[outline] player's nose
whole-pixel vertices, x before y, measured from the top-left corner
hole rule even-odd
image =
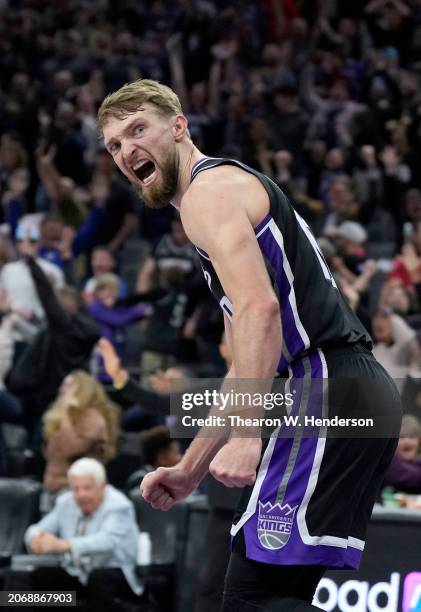
[[[136,147],[134,143],[132,141],[128,140],[127,141],[123,141],[121,145],[123,158],[126,165],[131,165],[135,160],[136,151]]]

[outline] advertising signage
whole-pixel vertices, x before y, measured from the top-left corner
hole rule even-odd
[[[370,524],[365,552],[359,572],[341,570],[327,572],[319,584],[313,603],[324,610],[332,612],[421,612],[421,512],[413,513],[407,511],[383,512],[374,515]]]

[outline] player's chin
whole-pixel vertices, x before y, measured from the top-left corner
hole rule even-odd
[[[159,191],[155,190],[149,190],[145,187],[138,183],[132,182],[132,184],[137,194],[146,207],[152,209],[159,209],[165,207],[169,202],[169,200],[160,196]]]

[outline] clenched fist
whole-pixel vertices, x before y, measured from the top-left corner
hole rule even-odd
[[[175,466],[171,468],[160,467],[156,470],[148,474],[144,477],[140,486],[141,493],[146,501],[151,504],[153,508],[168,511],[176,502],[185,498],[194,491],[198,483],[193,482],[183,469]]]
[[[221,449],[214,458],[210,465],[209,470],[211,475],[227,487],[241,487],[254,484],[256,477],[256,471],[260,460],[262,447],[262,442],[260,438],[243,438],[233,437]]]

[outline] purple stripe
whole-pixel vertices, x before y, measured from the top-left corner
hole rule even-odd
[[[269,212],[255,228],[254,230],[257,235],[262,228],[273,218]]]
[[[291,286],[287,278],[283,268],[283,254],[278,244],[269,229],[257,238],[260,248],[262,252],[273,266],[276,272],[276,276],[275,281],[279,292],[282,314],[283,332],[285,343],[292,357],[297,357],[304,351],[305,346],[296,326],[295,320],[289,300],[289,294],[291,290]],[[272,218],[269,212],[259,223],[254,230],[257,235]],[[289,364],[288,358],[282,354],[277,367],[277,372],[283,372]],[[198,253],[204,257],[210,259],[208,254],[203,250],[196,246]]]
[[[305,349],[305,345],[300,335],[296,325],[291,305],[289,301],[289,296],[292,289],[283,267],[283,254],[281,249],[270,230],[269,229],[262,234],[257,239],[262,252],[273,268],[276,274],[275,281],[278,291],[281,306],[283,334],[287,348],[292,357],[298,357]]]

